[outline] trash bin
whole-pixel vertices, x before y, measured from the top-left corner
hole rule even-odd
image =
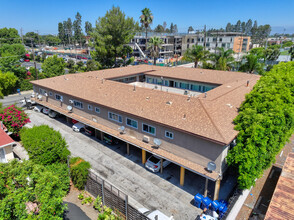
[[[194,197],[194,205],[199,208],[200,208],[203,198],[204,198],[201,194],[197,193]]]
[[[214,200],[211,204],[211,208],[213,211],[217,211],[219,209],[220,203],[216,200]]]
[[[20,89],[17,89],[17,92],[20,96],[21,94]]]
[[[208,209],[212,201],[212,200],[207,197],[205,197],[204,199],[203,197],[201,208],[204,209],[204,208]]]
[[[222,217],[226,212],[228,208],[227,207],[228,205],[226,201],[222,200],[220,200],[219,203],[220,204],[219,207],[218,211],[219,209],[219,214],[220,216],[218,217],[222,218]]]

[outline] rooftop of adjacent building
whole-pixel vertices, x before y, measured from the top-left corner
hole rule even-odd
[[[14,143],[14,141],[6,132],[7,129],[6,128],[0,120],[0,148],[4,147],[10,144]]]
[[[215,142],[222,145],[230,143],[236,136],[238,132],[234,128],[233,119],[237,116],[239,107],[245,99],[245,95],[250,92],[260,76],[245,73],[189,68],[174,68],[140,65],[82,73],[78,74],[72,74],[34,81],[31,83],[59,92],[106,107],[157,123]],[[119,77],[137,75],[139,74],[150,75],[155,76],[186,80],[196,82],[209,83],[220,86],[203,94],[193,97],[139,87],[134,88],[133,85],[122,83],[111,80]]]

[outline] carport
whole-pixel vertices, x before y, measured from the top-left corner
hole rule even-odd
[[[146,164],[146,152],[153,154],[161,158],[161,166],[163,159],[170,161],[180,167],[180,185],[184,187],[185,177],[185,171],[186,169],[196,174],[206,178],[205,185],[204,195],[207,196],[208,180],[215,182],[215,189],[213,199],[218,199],[221,178],[220,178],[219,174],[213,171],[209,172],[202,166],[193,162],[187,160],[164,150],[159,147],[155,149],[152,145],[133,138],[124,133],[122,133],[118,130],[112,129],[100,124],[93,120],[87,119],[76,114],[57,107],[49,103],[45,103],[40,100],[35,100],[39,104],[43,105],[67,117],[67,122],[70,122],[71,119],[73,119],[83,123],[95,129],[95,137],[100,140],[103,140],[104,133],[108,134],[122,141],[126,144],[126,151],[129,156],[130,152],[130,145],[132,145],[140,149],[141,149],[142,160],[142,164]],[[162,165],[160,172],[164,172],[163,171]]]

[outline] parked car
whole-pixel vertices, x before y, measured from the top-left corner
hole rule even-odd
[[[50,116],[48,117],[55,118],[58,116],[58,113],[52,110],[50,110],[48,115]]]
[[[39,105],[38,105],[36,106],[35,106],[33,110],[37,112],[42,112],[43,107]]]
[[[149,157],[146,162],[145,165],[146,168],[155,173],[160,171],[161,165],[161,163],[160,158],[154,155],[153,155]],[[168,161],[164,159],[163,160],[163,168],[164,168],[170,164],[170,161]]]
[[[49,111],[50,109],[43,107],[42,111],[43,113],[48,115],[49,113]]]
[[[169,217],[164,214],[158,210],[156,210],[152,211],[152,212],[145,208],[141,208],[137,209],[143,214],[149,218],[149,219],[154,220],[174,220],[173,216]]]
[[[95,135],[95,129],[91,127],[86,125],[85,128],[85,132],[86,134],[91,136]]]
[[[30,60],[28,59],[24,59],[24,62],[30,62]]]
[[[20,103],[20,107],[25,107],[26,105],[27,103],[29,107],[35,104],[35,101],[33,101],[30,99],[26,99],[26,102],[25,99],[21,100],[20,99],[19,105]]]
[[[78,132],[83,132],[85,129],[85,125],[83,123],[77,122],[79,123],[75,123],[72,127],[73,131]]]
[[[105,133],[103,139],[104,142],[111,145],[115,145],[119,143],[119,140],[116,138],[112,136]]]
[[[24,59],[22,58],[18,61],[23,62],[24,62]]]

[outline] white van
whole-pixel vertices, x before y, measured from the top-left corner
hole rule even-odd
[[[78,132],[80,132],[84,131],[85,127],[86,126],[82,123],[79,122],[75,124],[72,126],[73,131]]]

